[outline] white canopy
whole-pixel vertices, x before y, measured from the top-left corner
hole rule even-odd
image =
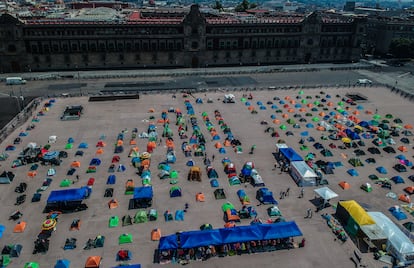
[[[323,188],[314,189],[314,192],[318,195],[325,200],[330,200],[330,199],[338,197],[338,194],[337,194],[329,188],[327,187],[321,187]]]

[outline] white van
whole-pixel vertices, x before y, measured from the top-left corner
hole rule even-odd
[[[372,81],[368,79],[358,79],[357,84],[360,85],[371,85],[372,83]]]
[[[6,85],[17,85],[26,84],[26,80],[22,79],[22,77],[7,77],[6,80]]]

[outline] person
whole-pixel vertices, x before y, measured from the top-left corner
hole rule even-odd
[[[277,161],[276,163],[275,161],[274,166],[272,170],[276,170],[278,165]]]
[[[79,180],[79,175],[76,175],[76,182],[80,181]]]
[[[304,196],[304,188],[301,188],[301,192],[300,193],[299,198],[303,198]]]
[[[215,155],[213,153],[212,157],[212,161],[216,160],[215,159]]]
[[[289,186],[285,192],[285,197],[288,197],[289,195],[290,188]]]
[[[312,218],[312,209],[308,208],[310,209],[307,209],[307,216],[304,218],[310,218],[308,219]]]

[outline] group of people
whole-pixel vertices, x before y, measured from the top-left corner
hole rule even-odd
[[[294,248],[295,241],[291,238],[284,239],[263,240],[244,242],[214,246],[212,245],[187,249],[178,249],[161,251],[159,255],[159,263],[167,263],[171,262],[174,263],[187,264],[192,261],[207,260],[213,257],[221,257],[245,254],[249,254],[273,251],[284,249],[290,249]],[[304,239],[296,245],[299,247],[303,247],[305,243]]]

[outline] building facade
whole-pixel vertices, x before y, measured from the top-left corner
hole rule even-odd
[[[193,5],[189,10],[181,9],[164,11],[148,10],[134,10],[123,12],[121,17],[119,11],[108,9],[104,10],[105,18],[101,18],[96,10],[90,10],[78,17],[54,19],[20,19],[8,14],[3,14],[0,18],[0,72],[15,72],[102,69],[137,68],[202,68],[218,66],[289,64],[325,62],[352,62],[360,59],[366,33],[366,20],[362,18],[344,16],[337,14],[322,13],[300,14],[250,14],[246,13],[226,14],[207,12],[201,12],[198,5]]]

